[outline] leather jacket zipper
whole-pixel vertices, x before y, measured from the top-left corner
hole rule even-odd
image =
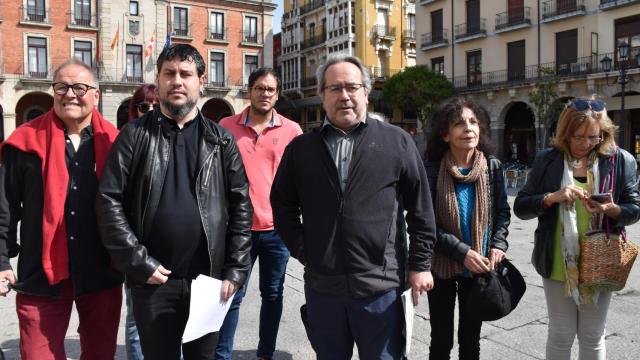
[[[210,240],[208,236],[208,232],[206,230],[205,223],[204,219],[202,215],[202,209],[199,189],[196,189],[195,194],[196,192],[196,198],[198,206],[199,214],[207,243],[207,253],[209,261],[209,276],[213,276],[213,261],[211,256],[210,247]],[[210,162],[212,158],[218,151],[220,147],[219,145],[215,145],[213,150],[207,155],[207,157],[203,163],[203,167],[199,169],[197,177],[198,179],[197,183],[201,182],[202,169]]]

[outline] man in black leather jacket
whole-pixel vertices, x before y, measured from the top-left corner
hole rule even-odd
[[[245,281],[250,265],[250,245],[252,210],[248,194],[248,184],[240,155],[232,135],[201,114],[195,106],[204,80],[204,61],[196,49],[189,45],[180,44],[167,47],[159,56],[157,82],[160,107],[124,127],[112,148],[99,189],[97,204],[97,213],[103,241],[117,268],[124,272],[131,287],[134,314],[140,335],[142,350],[146,359],[178,359],[182,353],[186,360],[193,358],[213,358],[218,333],[211,333],[181,346],[181,339],[189,313],[191,280],[202,274],[223,280],[220,300],[212,294],[211,301],[227,300]]]

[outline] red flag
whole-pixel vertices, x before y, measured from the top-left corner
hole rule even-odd
[[[144,57],[146,58],[152,55],[153,49],[155,45],[156,37],[156,32],[154,31],[145,49],[144,53]]]

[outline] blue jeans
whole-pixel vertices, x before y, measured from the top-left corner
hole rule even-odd
[[[259,286],[262,300],[260,312],[259,335],[259,341],[256,356],[271,359],[275,350],[276,341],[283,307],[283,291],[286,268],[290,253],[274,229],[270,231],[252,231],[252,244],[251,253],[252,267],[259,256]],[[216,360],[232,360],[233,340],[238,322],[240,306],[249,282],[250,273],[244,285],[235,295],[232,303],[221,328],[219,334],[215,357]]]
[[[404,319],[399,289],[392,289],[384,293],[361,299],[354,299],[345,295],[339,296],[322,294],[305,285],[305,294],[307,310],[307,334],[318,360],[350,360],[352,356],[354,341],[357,346],[360,359],[400,360],[403,356],[403,350],[404,338],[402,332],[404,324]]]
[[[142,360],[143,357],[140,344],[140,340],[134,317],[133,310],[131,295],[131,289],[126,287],[125,292],[126,302],[126,306],[127,312],[126,312],[125,335],[125,340],[126,352],[127,360]]]

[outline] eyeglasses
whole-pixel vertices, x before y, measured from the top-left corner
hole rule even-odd
[[[353,83],[354,84],[338,85],[329,85],[324,87],[324,89],[329,91],[330,93],[334,95],[338,95],[342,93],[343,89],[347,91],[348,94],[354,94],[365,85],[361,84]]]
[[[271,87],[265,87],[258,85],[256,86],[254,86],[253,89],[259,93],[263,93],[268,96],[272,96],[273,95],[277,92],[277,88]]]
[[[588,99],[573,99],[569,101],[568,106],[578,111],[584,111],[589,110],[597,112],[603,111],[607,105],[604,101],[595,99],[594,100]]]
[[[581,136],[572,136],[572,140],[576,142],[576,143],[583,144],[588,143],[591,145],[595,145],[599,144],[602,140],[603,139],[599,136],[587,136],[589,137]]]
[[[143,102],[137,104],[137,110],[141,113],[145,113],[153,110],[155,105],[150,103]]]
[[[53,89],[55,94],[60,95],[65,95],[68,91],[69,88],[71,88],[73,93],[77,96],[81,97],[85,95],[90,89],[95,89],[97,88],[83,83],[68,84],[61,82],[57,82],[52,84]]]

